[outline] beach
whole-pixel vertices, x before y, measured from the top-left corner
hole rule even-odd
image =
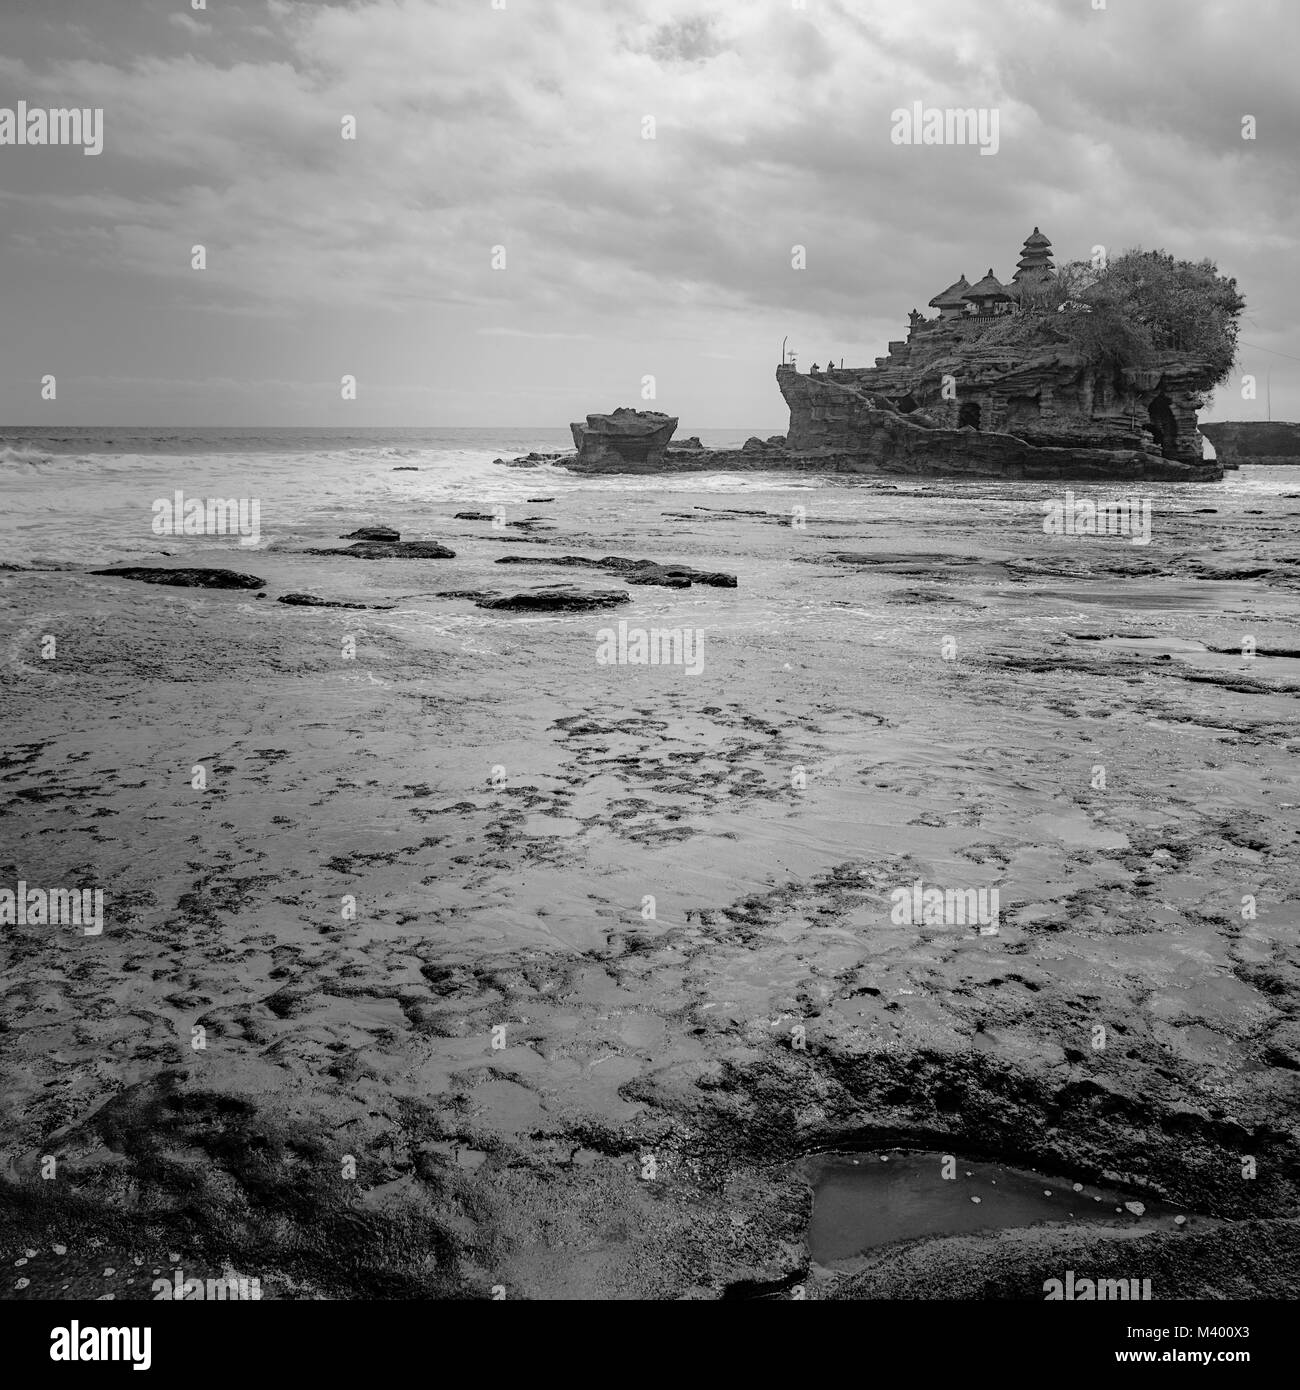
[[[7,461],[25,523],[6,542],[0,634],[6,726],[3,883],[103,889],[103,933],[31,921],[3,928],[4,1173],[0,1247],[11,1255],[4,1297],[148,1296],[154,1269],[258,1276],[263,1297],[634,1298],[1036,1297],[1068,1268],[1151,1278],[1158,1298],[1287,1296],[1295,1257],[1300,872],[1297,868],[1300,483],[1284,469],[1247,468],[1216,483],[1148,486],[1151,540],[1044,532],[1063,485],[771,474],[578,478],[555,467],[507,468],[491,458],[555,442],[521,435],[514,447],[182,454],[58,455]],[[967,1156],[1115,1189],[1153,1212],[921,1238],[825,1266],[810,1256],[808,1154],[896,1148]],[[150,500],[185,493],[262,499],[260,539],[150,534]],[[467,597],[561,583],[628,594],[617,606],[581,612],[489,612]],[[627,585],[618,573],[545,563],[560,557],[650,559],[736,576],[736,587]],[[307,553],[380,523],[454,551],[447,559],[368,559]],[[226,568],[264,581],[243,590],[165,587],[91,572],[125,565]],[[956,923],[896,907],[918,885],[998,896],[996,919]],[[694,635],[655,665],[627,659],[636,631]],[[1074,486],[1101,502],[1130,496],[1121,485]],[[291,592],[361,608],[286,606]]]

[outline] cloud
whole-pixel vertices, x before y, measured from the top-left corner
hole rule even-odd
[[[811,0],[803,11],[784,4],[708,4],[701,0],[534,0],[502,9],[429,0],[270,0],[262,7],[227,6],[219,29],[176,12],[168,23],[203,45],[170,53],[139,44],[0,61],[5,91],[105,108],[105,153],[85,171],[0,150],[15,221],[0,270],[77,267],[150,283],[183,311],[285,320],[325,311],[439,321],[457,313],[475,317],[478,337],[534,341],[609,337],[814,332],[847,344],[898,336],[907,312],[961,274],[1010,273],[1022,238],[1038,223],[1065,259],[1139,243],[1221,260],[1263,318],[1289,334],[1300,313],[1295,277],[1278,274],[1296,255],[1297,196],[1292,137],[1300,122],[1290,54],[1300,21],[1293,0],[1261,0],[1250,8],[1160,0],[1096,11],[1078,0],[913,0]],[[889,139],[892,110],[913,104],[997,109],[1000,151],[895,145]],[[190,270],[192,244],[208,247],[208,270]],[[1241,140],[1242,115],[1257,117],[1259,139]],[[356,117],[357,140],[341,139],[343,116]],[[806,247],[807,269],[791,268],[793,246]],[[506,247],[507,269],[493,270],[492,247]]]
[[[196,20],[190,16],[180,12],[174,12],[168,16],[168,22],[173,25],[196,37],[206,37],[211,35],[213,31],[212,25]]]
[[[480,336],[490,336],[512,337],[536,340],[587,340],[592,338],[592,334],[583,332],[577,333],[550,331],[531,331],[508,327],[486,327],[476,330]]]

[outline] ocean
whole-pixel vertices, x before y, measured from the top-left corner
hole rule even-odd
[[[720,490],[753,488],[757,475],[692,475],[674,480],[650,478],[581,478],[562,469],[511,469],[494,463],[533,451],[554,452],[573,447],[566,428],[385,428],[348,430],[289,428],[24,427],[0,430],[0,490],[4,499],[0,530],[6,560],[25,564],[104,563],[159,552],[159,540],[151,530],[153,500],[172,497],[177,488],[192,496],[256,498],[260,503],[263,545],[335,531],[342,522],[400,518],[407,535],[424,536],[419,526],[448,511],[520,503],[538,492],[567,495],[579,491]],[[696,430],[703,443],[720,448],[738,447],[749,437],[772,429]],[[230,548],[229,539],[187,537],[187,550]]]
[[[368,522],[389,521],[411,538],[434,537],[448,511],[527,506],[527,498],[545,494],[575,505],[612,494],[735,494],[816,492],[819,509],[845,518],[859,513],[865,493],[877,497],[871,508],[905,522],[917,498],[984,498],[992,505],[1020,511],[1062,491],[1058,486],[995,480],[828,478],[793,472],[731,472],[585,477],[554,466],[510,469],[495,462],[532,452],[554,452],[572,447],[567,428],[179,428],[111,427],[23,427],[0,430],[0,539],[7,562],[29,564],[101,564],[169,552],[152,530],[153,502],[182,490],[187,496],[258,499],[261,517],[260,548],[279,549]],[[1228,475],[1222,484],[1144,486],[1141,494],[1181,507],[1194,497],[1270,500],[1300,486],[1300,477],[1287,468],[1254,468]],[[771,428],[694,430],[706,446],[736,449],[751,435],[768,436]],[[186,552],[229,550],[234,542],[224,537],[186,537]],[[1100,498],[1115,498],[1133,490],[1112,484],[1088,490]],[[928,506],[911,518],[924,524]]]

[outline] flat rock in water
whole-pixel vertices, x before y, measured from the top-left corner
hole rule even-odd
[[[395,604],[372,605],[364,603],[330,600],[303,593],[291,593],[280,596],[277,600],[279,603],[292,606],[306,606],[361,610],[374,609],[383,610],[395,608]]]
[[[142,567],[127,567],[90,572],[94,574],[135,580],[148,583],[181,587],[196,587],[230,589],[259,589],[265,587],[265,581],[259,577],[224,569],[199,568],[169,569]]]
[[[616,605],[631,601],[629,594],[618,590],[582,590],[564,585],[556,585],[480,599],[476,602],[478,607],[496,611],[579,611]]]
[[[371,527],[362,527],[339,538],[343,539],[369,541],[396,542],[400,540],[400,532],[390,527],[384,526],[375,526]]]
[[[470,511],[462,511],[454,514],[454,519],[463,520],[488,521],[493,520],[493,513],[488,512]]]
[[[305,553],[315,555],[371,559],[393,558],[398,559],[410,559],[427,558],[431,559],[454,558],[455,552],[439,543],[428,541],[383,542],[379,541],[360,541],[344,549],[312,549]]]
[[[675,588],[686,588],[696,584],[724,587],[737,587],[736,576],[720,572],[699,571],[685,565],[663,564],[649,560],[634,560],[610,555],[598,560],[568,555],[556,557],[532,556],[504,556],[496,560],[497,564],[529,564],[598,569],[618,574],[629,584],[654,585]]]
[[[837,552],[826,558],[843,563],[881,566],[892,568],[911,568],[937,565],[968,564],[973,562],[973,557],[963,555],[940,553],[880,552]]]
[[[737,587],[737,576],[725,573],[700,571],[685,565],[665,565],[646,560],[633,561],[609,559],[601,562],[602,568],[618,573],[630,584],[646,584],[677,588],[683,588],[698,585],[721,587]]]

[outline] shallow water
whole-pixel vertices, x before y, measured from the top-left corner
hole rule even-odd
[[[1134,1225],[1140,1220],[1170,1224],[1178,1209],[1156,1201],[1089,1184],[1076,1193],[1072,1182],[1024,1170],[932,1152],[894,1153],[824,1154],[805,1160],[803,1169],[816,1192],[808,1239],[813,1260],[825,1266],[845,1261],[875,1247],[925,1236],[957,1235],[993,1229],[1020,1228],[1044,1222],[1087,1221]],[[1139,1199],[1145,1209],[1141,1219],[1123,1204]]]

